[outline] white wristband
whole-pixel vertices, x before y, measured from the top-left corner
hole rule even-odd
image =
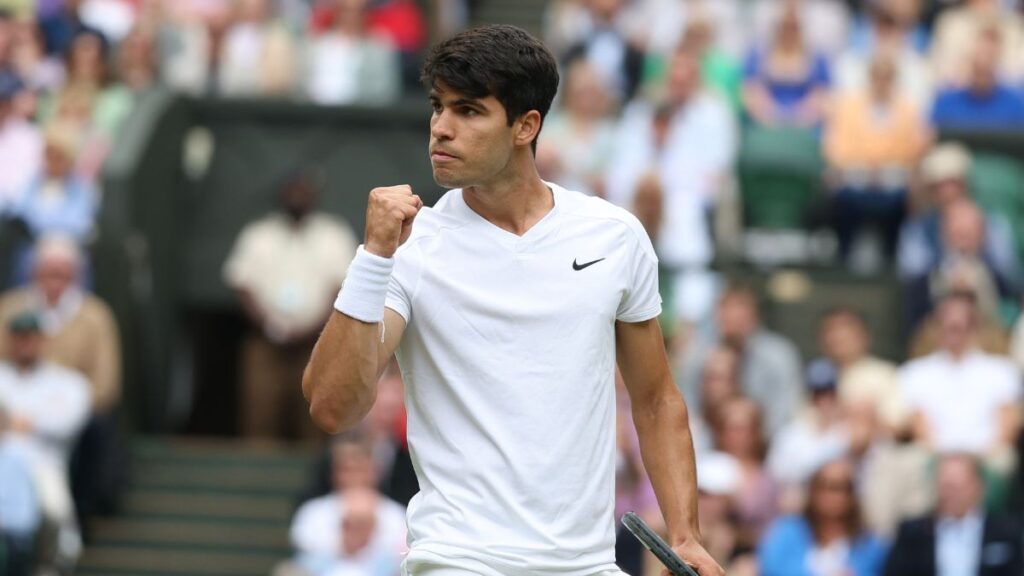
[[[375,323],[383,320],[387,290],[395,258],[385,258],[369,253],[360,245],[348,269],[346,277],[334,305],[335,310],[362,322]]]

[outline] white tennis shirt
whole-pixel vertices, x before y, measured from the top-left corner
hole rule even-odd
[[[450,567],[486,575],[590,575],[614,568],[615,321],[638,322],[657,317],[661,312],[656,259],[650,240],[635,216],[607,202],[550,184],[555,208],[521,237],[498,228],[470,209],[459,189],[449,191],[434,207],[420,210],[409,239],[398,251],[386,305],[407,319],[407,327],[397,354],[406,385],[409,445],[421,488],[408,507],[410,552],[405,567],[413,574],[426,567]]]

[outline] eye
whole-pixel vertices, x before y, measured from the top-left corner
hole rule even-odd
[[[463,108],[462,110],[462,114],[466,116],[471,117],[478,115],[478,111],[476,109],[470,108]]]
[[[439,113],[442,109],[443,108],[440,102],[434,101],[430,103],[432,109],[434,113]]]

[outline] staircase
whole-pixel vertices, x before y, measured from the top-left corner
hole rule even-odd
[[[92,536],[75,573],[84,576],[115,575],[162,576],[252,576],[269,574],[273,566],[290,555],[287,532],[296,496],[304,486],[314,454],[311,450],[275,445],[255,445],[236,440],[136,438],[131,447],[130,484],[121,501],[121,511],[117,517],[94,519],[90,525]]]

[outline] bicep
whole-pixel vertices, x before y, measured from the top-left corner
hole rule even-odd
[[[639,397],[655,393],[665,384],[672,382],[660,326],[656,317],[642,322],[631,322],[617,321],[615,326],[616,334],[617,361],[627,389],[634,402]]]

